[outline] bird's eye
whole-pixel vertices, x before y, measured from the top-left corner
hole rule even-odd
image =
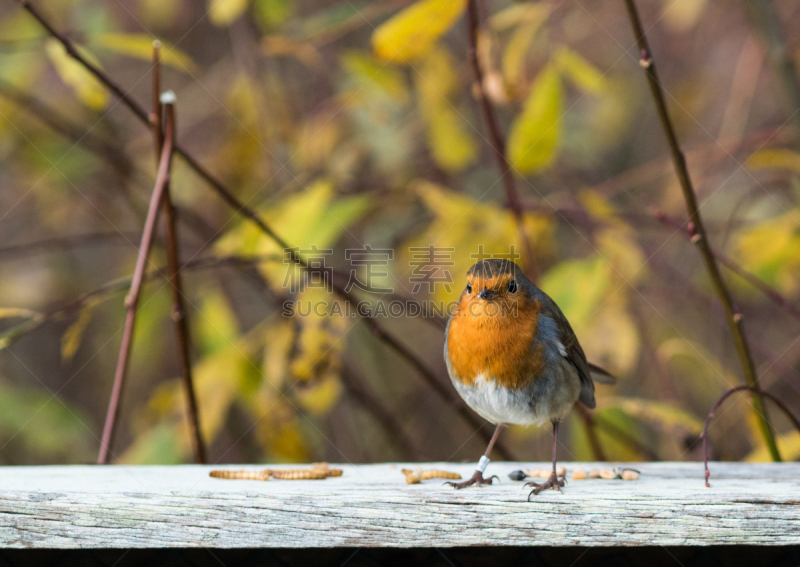
[[[467,283],[466,289],[469,294],[471,294],[472,290],[472,287],[470,283]]]
[[[515,293],[517,290],[517,284],[515,280],[511,280],[509,284],[508,285],[508,292],[511,293]]]

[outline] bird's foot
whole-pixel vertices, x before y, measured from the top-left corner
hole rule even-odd
[[[481,472],[476,470],[470,479],[458,483],[452,482],[443,483],[450,486],[457,490],[474,485],[480,486],[487,485],[491,485],[494,479],[500,479],[495,475],[491,476],[487,478],[483,477]]]
[[[535,488],[529,493],[528,499],[529,501],[531,496],[536,495],[547,489],[553,489],[561,492],[561,488],[566,484],[563,478],[559,478],[555,473],[552,473],[547,481],[543,483],[528,482],[523,486],[528,487],[532,486]]]

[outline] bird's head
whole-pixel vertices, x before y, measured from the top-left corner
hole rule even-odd
[[[476,316],[496,316],[513,315],[518,305],[528,300],[531,296],[530,292],[532,285],[522,272],[521,268],[512,261],[503,259],[490,259],[478,262],[471,267],[467,273],[467,282],[459,302],[459,309],[469,315]]]

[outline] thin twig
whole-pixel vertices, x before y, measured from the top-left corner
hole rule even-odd
[[[493,156],[496,161],[504,187],[507,201],[509,208],[513,214],[525,256],[524,263],[528,277],[533,281],[538,280],[538,275],[530,241],[525,226],[524,212],[516,186],[513,172],[507,157],[505,143],[494,109],[485,92],[483,80],[483,74],[480,64],[478,53],[478,36],[479,20],[477,0],[468,0],[467,11],[468,58],[475,82],[475,90],[488,131]]]
[[[187,164],[216,191],[219,196],[235,211],[252,222],[281,248],[286,251],[290,259],[308,271],[313,272],[304,259],[267,225],[257,212],[238,199],[191,154],[179,145],[175,145],[174,153],[182,157]],[[418,370],[426,383],[448,404],[453,407],[472,426],[478,429],[480,436],[488,440],[492,435],[484,430],[482,420],[472,413],[459,397],[453,397],[432,372],[373,319],[363,318],[375,335],[409,362]],[[71,40],[56,30],[28,0],[17,0],[21,6],[33,16],[46,30],[49,34],[63,45],[67,53],[83,66],[110,90],[127,107],[134,113],[141,122],[150,127],[150,116],[141,105],[132,98],[103,71],[84,58],[75,47]],[[337,294],[346,299],[352,299],[342,285],[334,283],[333,287]],[[497,448],[502,457],[510,460],[511,456],[503,444],[498,444]],[[327,281],[333,281],[334,271],[321,270],[320,274]]]
[[[709,481],[710,473],[708,465],[707,437],[709,425],[715,414],[715,413],[726,399],[736,392],[748,390],[759,394],[769,399],[776,404],[789,419],[797,430],[800,432],[800,422],[782,401],[774,395],[762,390],[756,386],[742,385],[730,389],[721,396],[712,407],[705,422],[702,436],[705,476],[705,483],[706,487],[710,487]]]
[[[4,247],[0,247],[0,257],[22,255],[26,260],[31,253],[65,250],[80,246],[105,245],[128,245],[130,241],[137,239],[140,235],[136,233],[108,232],[98,232],[48,238]]]
[[[762,293],[796,319],[800,322],[800,307],[784,296],[768,284],[744,268],[732,259],[723,253],[711,247],[714,257],[723,265],[735,274],[746,281]],[[659,210],[654,208],[651,215],[657,220],[666,226],[680,231],[691,240],[693,236],[689,227],[667,216]]]
[[[163,213],[165,228],[165,238],[173,302],[173,307],[171,317],[174,323],[177,343],[180,369],[187,403],[187,413],[196,463],[204,464],[206,460],[206,452],[199,419],[199,409],[192,376],[188,315],[184,306],[179,247],[174,207],[171,199],[169,178],[168,176],[161,204]],[[160,44],[157,40],[153,46],[153,111],[151,116],[156,154],[158,156],[163,149],[162,112],[162,103],[160,95]],[[174,115],[169,125],[173,130],[171,139],[175,140],[174,100],[170,100],[169,109]]]
[[[625,0],[629,18],[641,55],[640,63],[644,67],[648,82],[671,153],[674,167],[681,186],[689,217],[692,242],[696,244],[701,254],[714,287],[722,303],[740,361],[746,383],[753,388],[758,386],[758,378],[754,362],[744,333],[741,314],[733,303],[731,295],[722,277],[706,234],[684,156],[680,148],[666,105],[652,56],[635,4],[635,0]],[[773,460],[777,461],[781,460],[775,438],[762,397],[754,390],[753,404],[756,416]]]
[[[125,300],[126,316],[118,360],[98,457],[98,464],[106,464],[113,440],[132,343],[136,312],[148,257],[154,234],[159,209],[168,180],[172,155],[174,147],[174,116],[172,105],[166,105],[166,133],[154,188],[151,198],[130,290]]]
[[[4,98],[26,111],[34,118],[72,143],[81,146],[107,163],[124,179],[130,177],[134,169],[133,165],[124,153],[90,131],[83,131],[77,126],[58,114],[45,104],[33,96],[18,89],[10,84],[0,80],[0,97]]]

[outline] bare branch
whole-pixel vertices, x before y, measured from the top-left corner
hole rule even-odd
[[[650,49],[640,21],[634,0],[625,0],[629,18],[641,55],[641,64],[645,71],[651,92],[672,157],[673,164],[680,183],[689,216],[689,229],[692,234],[691,241],[698,247],[716,292],[723,306],[747,384],[752,388],[758,388],[758,378],[754,362],[744,332],[741,314],[733,303],[731,295],[722,277],[707,236],[702,220],[684,155],[681,150],[669,115]],[[777,461],[781,460],[774,434],[761,395],[754,389],[754,411],[773,460]]]

